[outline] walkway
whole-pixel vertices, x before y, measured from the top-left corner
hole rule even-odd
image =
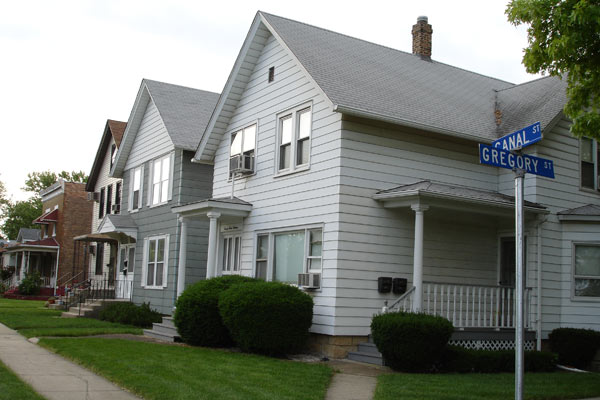
[[[388,367],[379,367],[347,360],[332,360],[326,363],[335,370],[340,372],[336,372],[328,389],[326,400],[369,400],[373,399],[375,388],[376,388],[377,376],[390,371]]]
[[[0,360],[12,370],[24,381],[33,387],[35,391],[50,400],[98,400],[102,399],[115,400],[134,400],[139,398],[127,392],[105,379],[96,375],[88,370],[69,361],[32,343],[12,329],[0,323]]]

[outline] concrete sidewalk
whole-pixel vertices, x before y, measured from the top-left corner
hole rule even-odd
[[[356,362],[348,360],[332,360],[326,363],[337,371],[333,377],[332,381],[327,391],[326,400],[369,400],[373,399],[378,375],[392,371],[387,367],[383,367]]]
[[[0,360],[25,382],[32,386],[35,391],[50,400],[98,400],[102,399],[115,400],[131,400],[139,398],[124,390],[94,373],[32,343],[12,329],[0,323]]]

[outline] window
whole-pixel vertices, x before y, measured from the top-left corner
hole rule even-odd
[[[113,143],[111,146],[111,159],[110,168],[112,169],[113,166],[116,159],[117,151],[116,144]]]
[[[115,190],[115,204],[116,208],[115,213],[118,214],[120,213],[120,209],[122,194],[122,182],[120,181],[116,183]]]
[[[582,138],[580,144],[581,172],[581,187],[594,190],[600,190],[600,184],[599,180],[600,172],[600,149],[596,140],[588,138]]]
[[[123,273],[124,270],[128,272],[125,272],[131,274],[134,272],[135,254],[135,245],[125,245],[121,246],[120,253],[119,272]]]
[[[111,214],[112,208],[112,185],[108,185],[110,186],[107,186],[106,199],[106,215]]]
[[[166,156],[153,161],[152,168],[152,191],[150,204],[153,205],[161,204],[167,202],[169,197],[170,173],[171,155]]]
[[[574,296],[579,297],[600,297],[600,244],[576,244],[574,251]]]
[[[102,275],[103,273],[104,248],[104,244],[101,242],[97,244],[96,248],[95,269],[95,275]]]
[[[105,188],[101,188],[100,193],[99,207],[98,218],[100,219],[104,216],[105,196]]]
[[[130,187],[131,187],[129,199],[130,210],[139,210],[142,206],[143,177],[143,165],[132,170],[131,173]]]
[[[224,274],[235,272],[239,272],[240,268],[241,237],[242,236],[227,236],[224,238],[223,251],[222,270]]]
[[[275,67],[273,66],[269,68],[268,73],[268,81],[269,83],[274,81]]]
[[[149,237],[145,245],[145,257],[144,270],[142,276],[144,286],[148,288],[161,288],[166,287],[167,272],[168,264],[168,237],[166,234],[165,236]]]
[[[258,235],[257,239],[256,260],[256,269],[255,274],[256,278],[292,283],[298,283],[298,274],[307,272],[314,273],[320,273],[322,269],[322,228],[308,228],[292,231],[271,233]],[[269,260],[272,260],[272,265],[269,265]],[[272,249],[269,248],[272,242]]]
[[[232,133],[231,137],[230,156],[230,178],[232,175],[234,169],[241,168],[250,172],[254,171],[255,148],[256,144],[256,129],[257,125],[254,124],[245,128]]]
[[[302,106],[282,115],[278,119],[278,171],[282,172],[293,171],[297,169],[308,165],[310,156],[311,117],[311,107]]]

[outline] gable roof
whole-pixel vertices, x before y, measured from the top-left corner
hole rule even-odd
[[[516,85],[418,56],[306,24],[259,11],[256,16],[216,108],[196,152],[195,160],[210,162],[221,136],[238,101],[267,38],[271,33],[297,61],[299,65],[314,82],[335,111],[489,143],[499,137],[515,124],[518,128],[540,120],[543,130],[562,108],[561,97],[555,94],[564,92],[564,83],[556,78],[546,78],[531,85],[536,93],[544,92],[543,96],[530,95],[525,85]],[[507,109],[503,119],[505,126],[497,127],[495,115],[499,91],[503,91],[500,104]],[[527,108],[531,113],[518,112]]]
[[[211,92],[147,79],[143,79],[126,127],[111,174],[111,176],[120,176],[126,163],[127,158],[131,149],[149,101],[153,101],[175,148],[194,151],[206,127],[211,114],[219,97],[218,93]]]
[[[31,228],[20,228],[18,234],[17,239],[16,237],[17,242],[34,241],[35,241],[39,240],[41,236],[40,234],[40,230],[39,229]]]
[[[86,185],[85,190],[88,192],[93,192],[105,157],[112,137],[118,149],[120,145],[127,123],[125,122],[108,119],[105,125],[105,127],[100,144],[97,151]]]

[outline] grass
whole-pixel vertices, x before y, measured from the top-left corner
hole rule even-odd
[[[208,399],[213,400],[224,399],[323,400],[333,371],[325,365],[301,363],[248,354],[231,352],[224,350],[129,341],[114,339],[84,338],[77,339],[45,338],[40,341],[41,345],[77,362],[146,399]]]
[[[378,378],[378,383],[375,395],[375,400],[390,400],[394,399],[413,400],[431,400],[435,399],[450,400],[472,400],[476,399],[499,400],[514,398],[514,374],[501,373],[503,374],[393,374],[383,375]],[[525,374],[524,387],[524,399],[577,399],[600,396],[600,374],[595,373],[581,374],[562,372],[554,373],[531,373]]]
[[[43,400],[44,398],[36,393],[31,387],[22,381],[0,361],[0,400],[13,400],[17,399],[22,400]]]
[[[135,327],[88,318],[60,318],[62,312],[58,310],[50,310],[43,307],[44,302],[38,301],[17,300],[0,298],[0,322],[27,337],[56,336],[84,336],[102,334],[128,333],[135,334],[141,334],[143,330]]]

